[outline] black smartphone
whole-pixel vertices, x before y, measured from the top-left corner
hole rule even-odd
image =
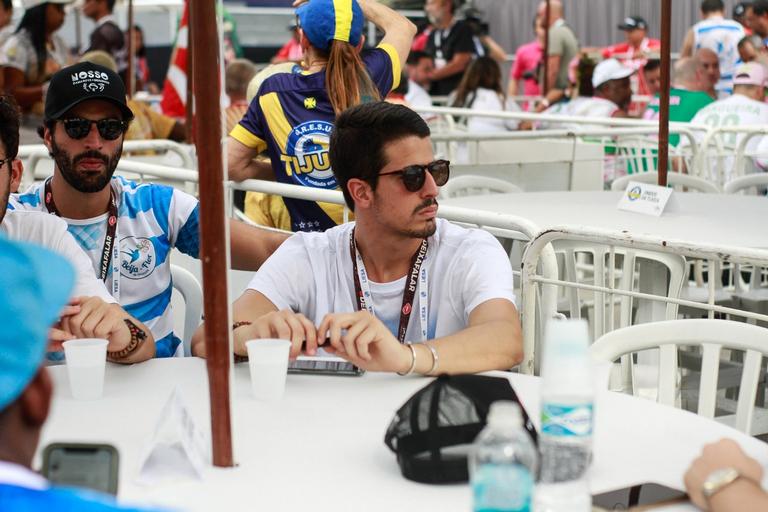
[[[593,507],[609,510],[627,510],[633,507],[650,505],[683,500],[687,500],[688,496],[685,492],[665,486],[660,484],[649,482],[613,491],[603,493],[593,496]]]
[[[288,362],[288,373],[308,373],[343,376],[360,376],[364,374],[364,370],[341,358],[324,356],[299,356],[296,360]]]
[[[118,485],[119,457],[116,447],[105,444],[68,443],[52,443],[43,450],[43,466],[41,471],[42,475],[54,484],[65,486],[86,488],[114,495],[117,495]]]

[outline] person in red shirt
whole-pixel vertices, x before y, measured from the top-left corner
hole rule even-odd
[[[536,96],[540,95],[540,89],[537,78],[538,76],[538,68],[542,61],[543,57],[543,43],[545,35],[545,30],[537,17],[534,21],[534,30],[536,34],[536,40],[530,42],[519,47],[516,52],[514,62],[510,71],[508,90],[508,95],[510,97],[519,95],[521,91],[519,82],[523,80],[522,94],[526,96]],[[529,109],[527,104],[525,110]]]
[[[293,24],[289,28],[292,32],[292,37],[277,53],[271,60],[271,64],[286,62],[293,62],[300,63],[303,57],[303,51],[299,42],[299,34],[298,25]]]
[[[637,94],[648,95],[648,88],[643,78],[642,69],[651,55],[656,55],[660,52],[661,41],[647,37],[648,23],[641,17],[634,16],[625,18],[618,28],[626,33],[626,41],[606,48],[602,51],[603,58],[616,58],[625,66],[639,72],[633,76],[637,77],[632,84],[633,91]]]

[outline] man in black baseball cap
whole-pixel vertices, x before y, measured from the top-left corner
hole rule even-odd
[[[631,16],[624,19],[623,22],[617,27],[621,30],[626,31],[642,30],[647,31],[648,25],[646,21],[642,17],[636,16]]]
[[[106,285],[111,295],[139,322],[145,324],[155,339],[152,343],[148,332],[143,338],[132,328],[130,352],[121,351],[110,358],[140,360],[152,357],[170,357],[182,351],[181,339],[173,331],[173,317],[170,254],[174,247],[192,257],[199,257],[199,207],[197,199],[179,189],[152,183],[137,183],[113,175],[122,155],[124,135],[134,115],[126,104],[126,92],[123,82],[114,71],[91,62],[82,62],[56,72],[51,79],[44,110],[43,140],[55,162],[53,177],[33,186],[22,195],[11,196],[10,203],[14,209],[40,211],[59,216],[68,223],[68,229],[89,257],[96,274]],[[232,221],[230,225],[233,266],[241,270],[255,270],[286,237]]]
[[[617,59],[625,66],[638,72],[631,76],[631,85],[633,93],[643,95],[649,95],[650,91],[642,71],[649,58],[657,58],[660,51],[661,43],[658,39],[652,39],[647,36],[648,23],[640,16],[630,16],[623,19],[622,23],[618,25],[618,29],[625,31],[626,41],[603,49],[602,54],[604,59],[613,58]],[[640,115],[640,105],[633,103],[629,110],[630,115]]]

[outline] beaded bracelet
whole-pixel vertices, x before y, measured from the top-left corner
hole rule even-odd
[[[146,338],[146,333],[132,322],[129,318],[124,320],[131,334],[131,339],[128,345],[123,350],[112,352],[106,352],[109,359],[121,359],[135,351]]]

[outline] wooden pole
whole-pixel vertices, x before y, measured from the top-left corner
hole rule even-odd
[[[543,80],[542,95],[546,98],[549,91],[549,71],[548,67],[549,53],[549,41],[550,23],[549,23],[551,12],[551,7],[550,0],[546,0],[545,15],[543,22],[545,33],[543,55]]]
[[[669,156],[669,110],[671,82],[670,78],[671,58],[671,0],[661,0],[661,73],[660,96],[658,166],[658,185],[666,187],[667,183],[667,175]]]
[[[196,45],[194,42],[196,31],[193,21],[194,17],[193,0],[186,0],[189,4],[188,10],[187,51],[187,79],[186,86],[185,125],[185,137],[188,144],[194,143],[194,124],[195,114],[194,87],[195,81],[194,74],[195,70],[193,53]],[[204,2],[213,1],[215,5],[215,0],[201,0]],[[218,38],[214,44],[218,45]],[[200,61],[204,63],[209,61]]]
[[[219,78],[220,61],[217,25],[216,0],[189,0],[194,2],[194,14],[190,4],[190,43],[194,34],[195,42],[195,58],[207,65],[194,66],[195,102],[201,119],[208,119],[212,122],[196,123],[194,127],[199,167],[200,218],[200,257],[202,266],[204,297],[206,363],[209,383],[213,457],[213,465],[223,467],[233,467],[232,436],[230,406],[229,374],[231,357],[229,340],[230,326],[228,311],[227,272],[227,244],[224,201],[224,176],[221,115],[220,108],[221,86]]]
[[[128,31],[127,52],[128,58],[127,77],[127,87],[128,97],[132,98],[135,92],[135,71],[134,67],[135,51],[133,40],[134,12],[133,0],[128,0]]]

